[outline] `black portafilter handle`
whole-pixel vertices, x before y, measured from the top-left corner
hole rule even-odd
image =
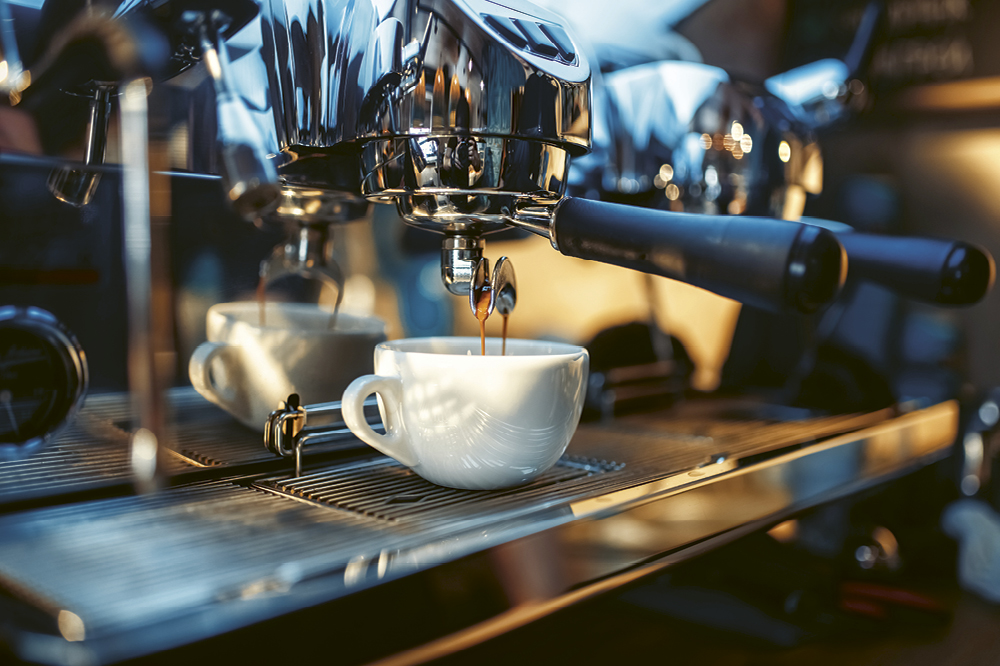
[[[773,311],[795,309],[805,312],[815,311],[835,298],[845,279],[847,264],[845,252],[834,234],[827,229],[802,223],[758,217],[677,213],[567,197],[557,208],[550,229],[555,245],[565,255],[603,262],[682,281],[742,302]]]
[[[986,250],[964,242],[945,239],[877,235],[848,231],[837,233],[837,237],[847,252],[850,264],[849,278],[868,280],[889,288],[903,296],[926,302],[944,305],[971,305],[981,300],[989,291],[995,279],[995,262]]]

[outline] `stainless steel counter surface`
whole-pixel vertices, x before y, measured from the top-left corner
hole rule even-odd
[[[608,426],[583,425],[559,464],[532,484],[505,491],[461,491],[435,487],[387,458],[370,454],[307,466],[304,476],[292,480],[285,471],[240,475],[170,488],[154,495],[118,497],[0,514],[0,586],[8,593],[0,602],[1,636],[22,659],[59,664],[103,664],[194,641],[337,598],[348,604],[372,590],[395,590],[416,577],[456,572],[474,558],[503,591],[504,602],[422,638],[406,651],[376,646],[363,660],[385,657],[392,663],[417,663],[523,624],[573,602],[639,578],[806,508],[865,488],[945,457],[957,433],[958,409],[952,402],[900,415],[888,413],[777,423],[625,419]]]

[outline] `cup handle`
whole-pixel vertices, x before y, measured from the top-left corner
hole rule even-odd
[[[224,353],[230,346],[224,343],[207,341],[199,345],[193,353],[189,362],[189,378],[196,391],[210,401],[228,410],[234,407],[232,391],[218,385],[213,379],[211,371],[211,366],[215,358]]]
[[[366,375],[356,379],[348,386],[343,395],[341,407],[343,419],[348,428],[362,441],[384,454],[411,468],[417,467],[418,461],[407,439],[401,420],[400,407],[402,396],[402,386],[399,378],[374,375]],[[384,416],[386,435],[381,435],[373,430],[365,417],[363,404],[366,398],[373,394],[377,394],[384,408]]]

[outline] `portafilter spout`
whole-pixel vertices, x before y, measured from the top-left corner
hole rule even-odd
[[[285,277],[294,276],[318,282],[335,290],[335,308],[329,324],[333,328],[344,294],[344,279],[342,270],[333,257],[334,247],[332,228],[337,225],[363,219],[368,209],[368,203],[363,199],[341,193],[304,190],[296,188],[284,188],[275,210],[264,218],[267,223],[284,226],[287,239],[274,247],[270,256],[261,262],[259,274],[259,297],[263,301],[267,289],[275,282]]]

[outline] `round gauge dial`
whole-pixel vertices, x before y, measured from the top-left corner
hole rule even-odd
[[[73,415],[82,403],[88,379],[85,355],[75,337],[50,313],[35,307],[1,306],[0,311],[0,459],[22,458],[41,448],[52,434]]]

